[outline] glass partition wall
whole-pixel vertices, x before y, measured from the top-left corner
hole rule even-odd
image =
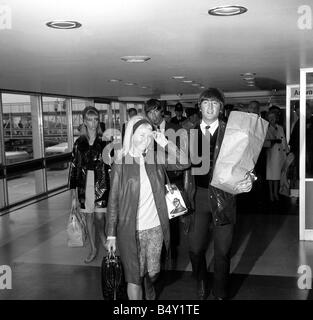
[[[87,106],[94,106],[100,111],[100,121],[104,123],[106,129],[112,129],[112,140],[119,145],[121,138],[120,130],[127,120],[127,109],[135,107],[140,115],[143,108],[143,102],[122,102],[105,100],[95,103],[93,99],[47,95],[7,92],[0,92],[0,120],[2,124],[0,128],[0,216],[12,207],[47,196],[50,192],[62,191],[67,189],[68,172],[69,168],[68,164],[75,139],[79,136],[79,127],[82,123],[82,110]]]
[[[2,102],[2,98],[0,94],[0,124],[1,122],[0,131],[0,210],[8,205],[7,200],[8,198],[6,184],[6,180],[4,172],[5,159],[5,155],[4,134],[4,122],[3,117]]]
[[[47,189],[48,191],[56,189],[67,184],[68,168],[68,157],[61,157],[69,154],[71,151],[68,146],[69,135],[68,134],[68,124],[70,99],[62,97],[55,97],[43,96],[42,99],[43,128],[44,148],[44,156],[46,160],[46,167],[45,174],[46,172]]]
[[[66,190],[67,186],[69,162],[73,145],[73,132],[78,126],[81,121],[79,116],[86,105],[93,105],[93,100],[72,98],[68,97],[30,94],[10,93],[3,92],[0,96],[0,118],[1,122],[0,137],[0,215],[11,207],[46,196],[51,192]]]
[[[4,153],[3,170],[5,181],[6,197],[5,202],[6,206],[23,201],[45,192],[45,179],[42,161],[42,149],[41,132],[42,124],[40,103],[40,96],[21,94],[2,93],[2,111],[3,137]]]
[[[313,68],[300,69],[300,240],[309,240],[313,241],[313,196],[312,198],[313,190],[313,98]]]

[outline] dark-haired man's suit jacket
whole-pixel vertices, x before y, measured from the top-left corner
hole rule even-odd
[[[217,134],[216,141],[214,149],[212,165],[210,169],[209,173],[206,177],[196,176],[196,185],[199,186],[201,178],[208,179],[207,183],[210,211],[212,212],[212,216],[214,224],[217,225],[234,224],[236,221],[236,205],[235,196],[231,194],[216,188],[210,185],[216,162],[223,140],[225,132],[226,127],[226,123],[220,120],[219,121],[219,125],[217,129]],[[199,125],[196,129],[198,130],[198,134],[193,136],[197,141],[190,141],[191,146],[198,145],[198,152],[200,157],[202,154],[202,139],[206,139],[205,138]],[[201,166],[201,163],[197,165],[192,165],[193,167],[197,167]],[[191,147],[191,153],[193,150]]]

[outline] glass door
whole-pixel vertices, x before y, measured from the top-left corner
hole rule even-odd
[[[300,240],[313,240],[313,161],[313,68],[300,69]]]

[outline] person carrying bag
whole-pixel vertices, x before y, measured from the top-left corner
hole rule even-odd
[[[141,116],[135,116],[127,123],[122,151],[117,156],[113,166],[110,194],[109,196],[106,228],[107,240],[106,249],[115,251],[118,247],[125,274],[125,279],[127,283],[127,292],[129,300],[152,300],[156,299],[156,293],[153,285],[157,278],[161,268],[161,253],[163,245],[167,253],[170,246],[170,232],[168,212],[165,196],[165,179],[163,166],[168,170],[184,170],[189,168],[188,154],[182,148],[178,149],[174,142],[166,139],[164,133],[153,131],[149,120]],[[153,151],[154,141],[160,146],[160,151]]]

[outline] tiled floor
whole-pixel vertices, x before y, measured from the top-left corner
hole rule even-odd
[[[13,277],[12,290],[0,290],[0,299],[102,299],[100,277],[100,265],[105,250],[101,249],[97,259],[87,266],[83,261],[88,252],[88,248],[68,248],[66,242],[66,227],[68,216],[70,200],[69,192],[66,192],[11,213],[0,218],[0,265],[11,265]],[[312,291],[298,289],[298,267],[303,264],[313,266],[313,242],[299,242],[298,237],[298,217],[288,204],[282,203],[276,207],[268,208],[261,211],[252,210],[239,199],[239,211],[234,240],[231,270],[231,296],[235,299],[312,299]],[[185,299],[192,300],[196,299],[195,290],[195,283],[191,273],[191,267],[188,257],[186,237],[181,234],[181,242],[178,251],[178,258],[175,270],[163,272],[157,284],[159,299]],[[207,260],[210,265],[209,269],[212,273],[212,244],[210,244],[207,253]]]

